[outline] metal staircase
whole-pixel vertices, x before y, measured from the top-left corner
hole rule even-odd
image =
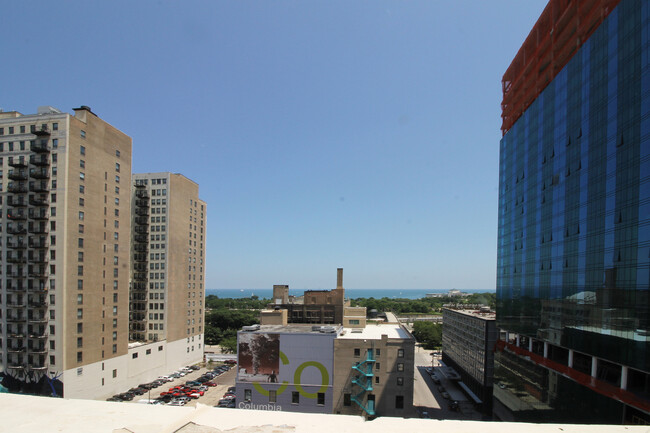
[[[367,404],[364,403],[366,393],[373,391],[374,369],[375,362],[374,353],[374,348],[367,349],[366,359],[363,361],[355,363],[352,367],[353,373],[353,378],[351,381],[351,386],[353,390],[355,386],[360,388],[359,392],[351,397],[351,401],[355,403],[370,416],[375,416],[375,401],[367,398]]]

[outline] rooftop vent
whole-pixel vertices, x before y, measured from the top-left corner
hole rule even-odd
[[[332,326],[322,326],[319,328],[319,332],[324,333],[334,333],[336,330],[336,328]]]
[[[260,329],[260,325],[258,324],[255,325],[247,326],[242,327],[242,331],[247,332],[251,332],[256,331]]]

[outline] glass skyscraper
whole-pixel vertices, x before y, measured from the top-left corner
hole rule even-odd
[[[497,326],[502,330],[495,357],[494,414],[497,419],[517,421],[579,423],[650,423],[650,2],[641,0],[578,2],[551,0],[504,77],[504,135],[500,143],[499,204],[497,287]]]

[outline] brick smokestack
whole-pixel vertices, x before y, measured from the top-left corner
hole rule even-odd
[[[337,268],[337,289],[343,289],[343,283],[342,285],[343,277],[343,268]]]

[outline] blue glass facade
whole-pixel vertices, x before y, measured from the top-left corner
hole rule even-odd
[[[516,388],[523,388],[519,400],[529,399],[527,420],[536,420],[534,408],[541,414],[537,420],[572,422],[557,415],[559,409],[567,407],[567,392],[574,398],[594,402],[585,415],[600,407],[602,423],[646,416],[649,402],[650,336],[650,1],[623,0],[610,14],[504,136],[500,145],[500,173],[497,284],[497,325],[516,336],[510,343],[549,362],[542,366],[506,350],[497,355],[495,382],[502,381],[500,391],[495,393],[495,400],[512,410],[516,405],[504,403],[511,396],[503,394],[509,387],[516,397]],[[598,379],[592,387],[575,394],[584,375]],[[617,394],[616,388],[621,390],[625,403],[607,401]],[[527,385],[517,378],[517,372],[530,371]],[[607,393],[598,388],[603,384],[613,387]],[[568,374],[553,378],[558,369]]]

